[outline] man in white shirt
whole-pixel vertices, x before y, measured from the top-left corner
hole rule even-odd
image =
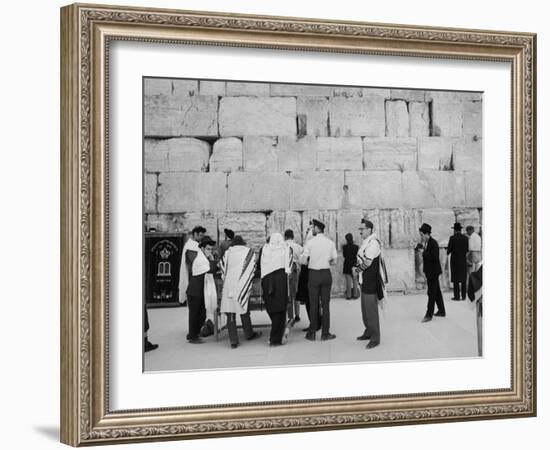
[[[308,286],[310,305],[310,323],[309,330],[306,334],[306,339],[313,341],[316,339],[317,322],[319,307],[321,304],[322,312],[322,329],[321,340],[327,340],[334,339],[336,336],[330,333],[330,312],[329,307],[330,295],[332,284],[332,278],[330,270],[330,265],[336,264],[337,254],[335,243],[324,235],[325,224],[317,220],[313,220],[313,233],[314,237],[305,244],[304,248],[303,259],[309,258],[308,272]]]
[[[482,258],[482,248],[481,237],[475,231],[473,226],[470,225],[466,227],[466,231],[469,238],[468,243],[467,263],[468,267],[468,275],[475,271],[479,269]]]

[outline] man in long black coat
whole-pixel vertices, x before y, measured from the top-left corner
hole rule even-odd
[[[439,283],[439,276],[442,272],[439,257],[439,246],[436,240],[431,237],[431,225],[424,223],[419,229],[422,242],[423,252],[423,270],[426,277],[428,288],[427,294],[428,298],[427,310],[422,322],[427,322],[432,320],[433,315],[441,317],[445,317],[446,313],[442,295]],[[437,303],[438,310],[434,315],[434,308]]]
[[[455,233],[450,237],[447,249],[447,254],[450,255],[451,281],[453,285],[454,296],[451,300],[465,300],[466,296],[467,266],[466,261],[466,257],[468,250],[468,237],[461,232],[462,228],[461,223],[455,223],[453,227]]]

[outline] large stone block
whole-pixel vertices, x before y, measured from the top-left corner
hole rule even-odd
[[[354,98],[364,98],[368,97],[373,98],[390,99],[391,94],[389,89],[376,88],[354,87],[350,87],[343,86],[339,87],[335,87],[332,95],[335,97]]]
[[[362,88],[362,97],[366,98],[370,98],[372,99],[377,98],[386,100],[391,98],[391,90],[389,89],[380,88],[372,87],[364,87],[366,88]]]
[[[297,112],[298,116],[305,116],[305,134],[315,136],[328,136],[328,113],[329,103],[327,97],[299,97],[297,100]]]
[[[330,135],[334,137],[347,136],[385,136],[385,116],[384,99],[380,98],[352,98],[334,97],[330,99],[329,109],[330,127]]]
[[[434,136],[457,137],[462,135],[462,104],[458,102],[450,103],[452,102],[443,102],[434,100],[432,103],[432,117],[433,121],[432,126]]]
[[[410,136],[415,137],[429,136],[430,132],[430,120],[429,107],[428,103],[422,102],[410,102],[409,105],[410,127]]]
[[[150,213],[157,211],[157,174],[145,174],[144,179],[144,213]]]
[[[401,171],[351,171],[346,173],[346,184],[348,188],[348,196],[349,204],[348,208],[353,209],[395,208],[403,206],[402,177]]]
[[[217,217],[215,213],[209,212],[189,212],[191,213],[168,214],[150,214],[146,216],[146,224],[147,228],[154,228],[159,232],[190,233],[195,226],[201,226],[205,227],[209,236],[217,241],[218,237]]]
[[[158,198],[158,211],[162,213],[175,213],[191,211],[223,211],[226,207],[226,174],[212,172],[210,173],[162,173],[159,175]]]
[[[207,171],[209,162],[210,152],[210,144],[204,141],[193,138],[174,138],[162,140],[145,139],[144,152],[144,163],[146,172],[194,172]]]
[[[386,264],[386,268],[388,275],[388,281],[387,290],[390,292],[400,291],[401,292],[407,292],[416,288],[415,277],[415,264],[414,249],[384,249],[384,256]]]
[[[199,91],[200,95],[205,96],[226,96],[226,81],[213,81],[201,80],[199,83]]]
[[[440,247],[447,247],[449,238],[453,233],[452,228],[456,220],[454,211],[450,209],[441,209],[435,208],[433,209],[425,209],[421,211],[422,222],[431,225],[432,229],[432,237],[438,242]],[[417,229],[417,237],[419,233]]]
[[[408,107],[406,102],[402,100],[385,101],[386,125],[386,135],[392,137],[405,137],[410,135],[410,127]]]
[[[362,170],[363,164],[363,154],[362,141],[360,137],[343,137],[339,138],[328,137],[316,139],[318,143],[317,150],[317,168],[320,170]]]
[[[267,219],[266,228],[268,236],[275,232],[281,233],[284,237],[284,233],[288,228],[294,232],[294,240],[301,244],[302,242],[302,233],[301,229],[302,225],[302,213],[295,211],[275,211],[268,215]]]
[[[409,102],[424,102],[425,98],[425,90],[405,89],[391,89],[391,100],[403,100]]]
[[[416,170],[417,164],[416,160],[417,156],[417,143],[415,138],[393,138],[383,137],[381,138],[363,138],[363,145],[364,149],[363,156],[364,166],[365,170],[401,170]]]
[[[235,172],[228,175],[228,210],[233,212],[285,210],[289,209],[289,176],[285,173]]]
[[[144,136],[159,137],[201,136],[209,137],[218,135],[218,98],[214,96],[200,96],[182,97],[159,95],[145,98],[144,107]]]
[[[403,209],[396,209],[389,211],[389,245],[393,248],[414,248],[418,242],[419,236],[418,230],[422,223],[421,214],[419,210]]]
[[[345,238],[346,234],[351,233],[353,237],[354,241],[357,245],[361,245],[361,238],[358,229],[364,216],[364,212],[361,210],[346,211],[340,210],[337,214],[337,247],[340,252],[343,245],[347,243]]]
[[[451,208],[465,206],[465,184],[463,175],[454,171],[424,171],[414,172],[403,172],[403,196],[401,202],[401,206],[412,208]]]
[[[296,135],[296,98],[274,98],[238,97],[225,97],[220,100],[219,113],[219,127],[221,136],[265,136]]]
[[[465,197],[466,195],[465,204],[466,206],[470,207],[483,208],[483,190],[482,171],[464,171]]]
[[[336,209],[341,209],[344,199],[344,172],[340,171],[319,171],[311,172],[294,172],[290,174],[290,210],[297,210]]]
[[[482,97],[482,93],[478,92],[458,91],[425,91],[425,97],[426,101],[458,102],[475,101],[481,101]]]
[[[266,242],[266,216],[262,213],[228,213],[226,214],[220,214],[218,218],[218,232],[219,236],[223,236],[223,230],[226,228],[233,230],[235,234],[242,236],[248,246],[256,251],[260,250]]]
[[[310,221],[315,218],[325,224],[325,229],[324,234],[336,244],[337,230],[337,211],[317,210],[312,210],[308,211],[304,211],[302,214],[302,222],[303,240],[304,244],[307,231],[310,226]]]
[[[272,137],[250,136],[245,136],[243,140],[243,162],[245,171],[259,171],[263,172],[278,171],[277,139]]]
[[[466,136],[475,136],[480,137],[483,135],[482,128],[483,123],[482,108],[483,107],[482,102],[463,102],[463,134]]]
[[[277,166],[279,171],[294,171],[315,170],[317,163],[317,155],[318,139],[312,136],[305,136],[302,138],[297,138],[293,136],[279,136],[277,146]]]
[[[476,208],[466,208],[462,209],[455,210],[456,218],[457,222],[461,223],[464,229],[470,225],[474,227],[475,231],[479,233],[481,226],[481,219],[480,210]]]
[[[270,85],[271,89],[270,93],[272,97],[282,97],[289,96],[293,97],[308,96],[323,96],[327,97],[331,95],[334,88],[330,86],[312,85],[289,84],[274,83]]]
[[[195,80],[171,79],[159,78],[144,78],[144,97],[147,98],[153,96],[164,96],[181,99],[182,98],[197,95],[199,92],[199,82]]]
[[[440,137],[425,137],[421,138],[418,138],[418,170],[451,170],[454,168],[453,151],[454,138]]]
[[[228,80],[226,90],[228,96],[237,96],[268,97],[270,94],[270,85],[266,83],[244,82],[229,82]]]
[[[483,163],[483,147],[481,138],[477,138],[470,136],[454,141],[453,150],[454,169],[458,171],[482,171]]]
[[[243,168],[243,144],[241,139],[232,137],[233,138],[221,138],[216,141],[213,146],[213,152],[210,161],[210,171],[230,172],[242,170]]]

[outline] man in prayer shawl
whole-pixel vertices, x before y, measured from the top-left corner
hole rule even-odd
[[[478,356],[482,356],[483,342],[483,334],[482,330],[483,320],[483,306],[482,279],[482,262],[479,260],[479,267],[476,271],[471,273],[468,282],[468,298],[473,302],[475,302],[476,314],[477,344],[478,342]]]
[[[300,268],[300,258],[304,248],[294,241],[294,235],[293,230],[287,229],[284,234],[285,242],[292,250],[292,257],[291,272],[289,276],[289,301],[287,311],[290,325],[300,321],[299,313],[300,307],[300,302],[296,298]]]
[[[197,344],[205,342],[200,337],[200,331],[206,317],[205,300],[205,283],[206,275],[214,273],[216,269],[215,262],[210,259],[214,248],[215,242],[208,238],[202,240],[200,244],[198,244],[199,250],[195,256],[191,265],[191,274],[186,291],[189,311],[188,312],[188,321],[189,325],[188,330],[187,339],[189,343]]]
[[[189,282],[192,264],[199,251],[199,242],[203,239],[206,232],[205,228],[201,226],[196,226],[191,230],[191,235],[183,247],[180,267],[179,288],[179,303],[186,304],[186,293]]]
[[[284,243],[283,236],[279,233],[273,233],[270,237],[269,241],[262,249],[260,261],[261,283],[263,299],[265,303],[267,311],[272,323],[269,342],[271,346],[277,346],[282,345],[286,327],[286,315],[288,300],[288,276],[291,272],[292,254],[292,248]]]
[[[357,337],[357,341],[370,340],[366,347],[368,349],[374,348],[380,344],[380,330],[378,304],[385,296],[385,287],[387,283],[387,276],[385,264],[382,252],[382,246],[380,241],[373,231],[373,223],[367,219],[362,219],[359,229],[360,234],[363,241],[361,246],[357,253],[357,260],[356,269],[359,275],[359,282],[361,285],[361,307],[363,323],[365,328],[363,334]]]
[[[253,250],[247,247],[241,236],[234,236],[232,246],[225,251],[221,264],[223,283],[221,306],[220,308],[221,312],[226,314],[231,348],[237,348],[239,344],[236,320],[236,314],[240,315],[242,324],[246,339],[251,340],[261,336],[261,332],[255,332],[252,326],[249,309],[249,301],[255,270],[255,255]]]

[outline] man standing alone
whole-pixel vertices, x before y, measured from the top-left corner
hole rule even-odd
[[[336,336],[330,333],[330,313],[329,306],[332,283],[332,278],[329,265],[336,264],[337,252],[334,242],[324,235],[325,224],[317,220],[313,220],[313,233],[314,237],[305,244],[304,249],[304,258],[309,258],[308,288],[310,303],[310,326],[305,338],[312,341],[316,339],[317,321],[320,303],[322,308],[322,329],[321,340],[327,340],[334,339]]]
[[[462,227],[460,223],[455,223],[453,227],[454,233],[449,240],[447,250],[447,254],[450,255],[451,281],[453,285],[454,296],[451,300],[465,300],[466,296],[466,282],[467,274],[466,257],[468,250],[468,237],[461,233]]]
[[[442,272],[439,257],[439,246],[436,240],[431,237],[431,225],[424,223],[419,229],[422,242],[421,246],[423,249],[423,270],[427,279],[428,291],[427,290],[428,298],[427,310],[422,322],[426,322],[431,321],[434,314],[434,308],[437,303],[438,310],[434,316],[445,317],[445,308],[439,282],[439,276]]]

